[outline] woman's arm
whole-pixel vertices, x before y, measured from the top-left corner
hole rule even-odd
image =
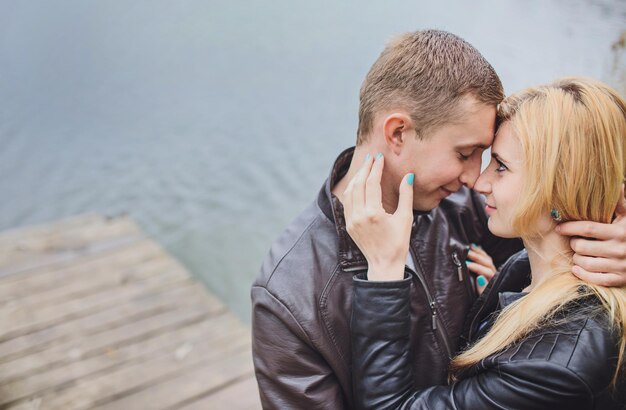
[[[515,353],[495,366],[487,364],[472,376],[448,386],[436,386],[421,390],[415,390],[412,383],[414,367],[419,371],[427,371],[411,361],[409,291],[412,280],[406,275],[404,280],[391,282],[370,282],[361,277],[353,278],[352,350],[353,394],[357,409],[552,409],[556,408],[583,409],[593,408],[593,393],[580,377],[558,361],[558,357],[541,360],[535,356],[538,340],[530,339],[515,347]]]
[[[412,277],[405,275],[405,279],[400,282],[367,281],[361,277],[354,277],[353,310],[351,321],[353,388],[353,395],[358,408],[396,408],[409,397],[413,387],[413,377],[410,358],[410,342],[409,338],[410,320],[409,296]],[[376,304],[376,312],[371,315],[372,303]],[[374,296],[376,301],[368,300],[370,296]]]

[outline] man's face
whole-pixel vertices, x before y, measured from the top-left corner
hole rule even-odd
[[[417,210],[428,211],[438,206],[441,200],[465,185],[472,188],[480,173],[482,152],[492,143],[494,134],[496,107],[479,103],[472,97],[467,96],[462,102],[459,114],[460,119],[454,123],[437,128],[420,140],[413,136],[405,139],[404,146],[394,167],[397,168],[396,177],[401,178],[412,171],[415,175],[413,208]],[[399,179],[394,186],[399,186]]]

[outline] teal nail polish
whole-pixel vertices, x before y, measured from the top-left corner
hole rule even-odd
[[[409,185],[413,185],[414,181],[414,175],[412,172],[407,178],[407,182]]]
[[[467,260],[466,259],[465,264],[468,265],[473,262],[470,262],[472,261]]]
[[[474,243],[470,244],[473,246],[471,247],[478,248],[478,245]]]
[[[366,156],[364,161],[368,161],[371,157],[372,156],[368,153]]]
[[[376,160],[377,160],[383,157],[383,154],[381,152],[377,152],[379,153],[376,155]]]
[[[481,275],[477,277],[477,284],[482,287],[486,285],[487,283],[487,281],[485,277]]]

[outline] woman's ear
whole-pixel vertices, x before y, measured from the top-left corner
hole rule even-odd
[[[413,136],[414,127],[410,116],[404,113],[396,112],[386,116],[383,122],[383,129],[385,141],[391,152],[397,155],[399,155],[405,143],[406,139]]]

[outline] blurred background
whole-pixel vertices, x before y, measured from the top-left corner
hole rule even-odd
[[[478,48],[499,72],[507,93],[565,75],[588,75],[605,81],[626,94],[626,0],[611,0],[387,1],[317,1],[109,0],[36,0],[22,1],[0,0],[0,230],[45,222],[90,211],[111,215],[128,214],[198,277],[240,317],[249,324],[249,287],[272,241],[298,212],[315,198],[337,153],[355,142],[359,84],[385,44],[396,32],[438,27],[458,34]]]

